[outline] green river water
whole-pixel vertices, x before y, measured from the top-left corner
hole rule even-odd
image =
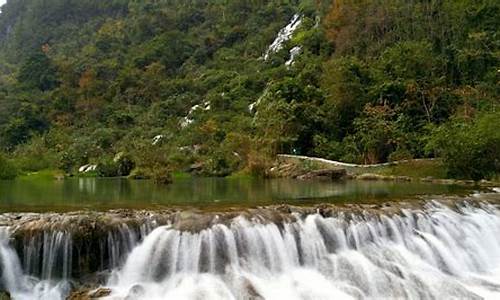
[[[70,178],[63,180],[39,180],[21,179],[13,181],[0,181],[0,212],[13,212],[26,211],[30,212],[88,210],[102,210],[122,208],[143,209],[150,209],[166,207],[193,207],[201,209],[219,209],[227,207],[250,207],[285,203],[295,205],[309,205],[319,203],[362,202],[392,200],[401,198],[405,199],[421,195],[466,194],[471,190],[459,186],[412,182],[362,181],[329,182],[325,181],[302,181],[291,179],[253,179],[193,178],[179,179],[169,186],[159,186],[148,180],[139,181],[116,178],[109,179],[101,178]]]

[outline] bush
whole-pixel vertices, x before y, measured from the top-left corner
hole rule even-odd
[[[157,166],[151,170],[151,176],[153,180],[156,184],[166,185],[171,183],[173,182],[171,169],[167,166]]]
[[[129,155],[124,154],[123,152],[118,152],[113,159],[105,159],[101,161],[98,165],[97,170],[99,176],[102,177],[128,176],[134,168],[136,163],[131,159]]]
[[[248,158],[247,167],[248,172],[253,176],[258,177],[268,177],[270,168],[272,167],[273,160],[268,157],[265,153],[261,153],[256,151],[251,151]]]
[[[56,156],[55,152],[47,147],[44,137],[35,137],[25,144],[18,147],[14,153],[14,160],[18,168],[24,171],[40,171],[40,170],[52,168],[56,166]]]
[[[130,156],[121,152],[120,151],[115,157],[113,161],[117,166],[117,175],[120,176],[128,176],[134,168],[135,167],[135,163],[134,162]]]
[[[500,173],[500,122],[498,122],[500,116],[500,112],[485,113],[473,121],[456,119],[434,129],[431,137],[427,145],[427,149],[442,157],[446,167],[450,176],[460,178],[468,178],[476,180],[484,178],[491,178]]]
[[[118,166],[115,162],[108,160],[104,160],[97,165],[97,172],[99,177],[113,177],[118,176]]]
[[[14,179],[17,175],[18,172],[14,164],[8,160],[0,154],[0,179],[5,180],[9,180]]]
[[[388,161],[393,162],[395,161],[408,160],[412,159],[413,157],[412,153],[407,149],[405,148],[398,148],[398,149],[391,153],[388,157]]]

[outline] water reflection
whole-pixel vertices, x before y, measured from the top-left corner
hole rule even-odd
[[[459,193],[466,191],[462,188],[451,186],[422,183],[370,181],[329,182],[325,181],[301,181],[290,179],[274,179],[270,180],[252,179],[197,178],[177,180],[173,185],[159,186],[149,181],[135,181],[123,179],[71,178],[61,181],[34,181],[28,180],[0,181],[0,210],[5,211],[24,210],[33,211],[82,209],[86,208],[101,209],[128,207],[135,208],[147,208],[161,206],[178,206],[187,205],[201,207],[234,206],[249,206],[284,203],[301,204],[310,204],[316,202],[360,201],[358,200],[398,198],[413,195]]]

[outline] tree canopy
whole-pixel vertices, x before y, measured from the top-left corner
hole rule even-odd
[[[0,148],[10,156],[33,154],[28,149],[42,147],[49,158],[46,164],[70,171],[84,164],[113,159],[117,153],[125,153],[135,166],[147,168],[166,164],[182,170],[199,164],[203,174],[224,175],[242,169],[256,169],[278,152],[312,155],[353,162],[372,163],[404,158],[466,156],[484,152],[473,146],[470,153],[453,153],[450,148],[461,148],[459,144],[447,145],[444,131],[457,142],[479,135],[478,130],[485,130],[483,146],[497,153],[487,157],[498,160],[498,149],[490,147],[497,137],[485,123],[495,121],[487,115],[499,110],[500,2],[492,0],[369,1],[339,0],[246,1],[98,0],[9,0],[0,13]],[[497,168],[479,175],[450,163],[450,175],[477,178],[499,173]],[[268,48],[279,34],[283,37],[277,48]],[[295,14],[298,26],[290,26]],[[161,142],[152,143],[155,136],[161,136]],[[294,29],[284,38],[287,29]]]

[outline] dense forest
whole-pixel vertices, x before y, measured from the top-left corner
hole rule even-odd
[[[224,176],[236,172],[264,174],[276,153],[300,154],[358,163],[373,163],[413,158],[438,157],[444,161],[450,176],[476,179],[493,177],[500,173],[500,2],[496,0],[292,0],[288,1],[232,0],[8,0],[0,12],[0,150],[0,175],[13,176],[13,168],[23,173],[51,168],[74,174],[82,165],[95,164],[98,176],[150,176],[175,170],[188,170],[204,175]]]

